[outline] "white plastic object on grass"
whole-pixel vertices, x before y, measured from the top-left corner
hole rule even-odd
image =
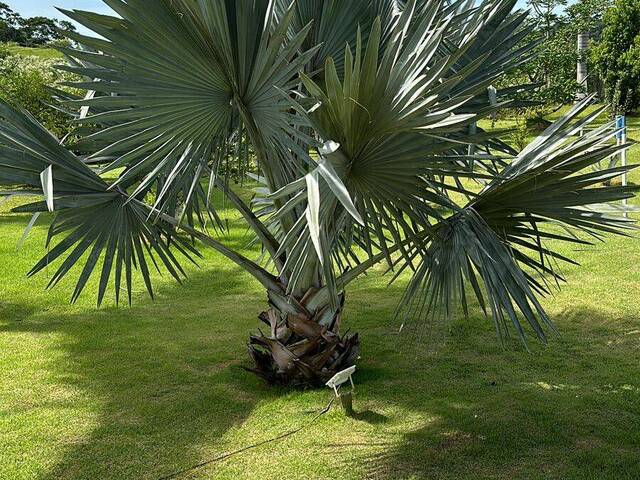
[[[353,390],[355,388],[353,383],[352,376],[356,369],[356,365],[350,367],[335,374],[326,384],[329,388],[333,388],[336,396],[339,396],[338,392],[338,388],[349,380],[351,384]]]

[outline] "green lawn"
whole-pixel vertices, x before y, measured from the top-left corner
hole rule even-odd
[[[563,247],[583,265],[564,269],[570,284],[544,302],[562,334],[546,347],[530,342],[530,354],[515,343],[504,349],[495,340],[493,326],[475,310],[470,320],[454,320],[446,342],[434,355],[396,335],[392,315],[404,283],[386,289],[387,280],[378,271],[357,281],[349,292],[345,325],[362,334],[362,352],[356,377],[355,419],[345,418],[337,407],[301,433],[196,470],[181,479],[366,479],[370,478],[501,479],[569,478],[582,479],[636,479],[640,471],[640,244],[636,238],[614,238],[606,244],[587,248]],[[0,209],[0,479],[157,479],[224,453],[280,434],[309,421],[330,399],[330,391],[289,392],[268,387],[240,367],[248,364],[245,343],[248,332],[259,327],[256,318],[266,300],[257,282],[207,249],[199,267],[189,267],[189,279],[181,287],[167,278],[157,280],[157,300],[148,300],[139,282],[133,307],[95,307],[94,289],[70,307],[71,281],[50,292],[44,290],[50,270],[29,281],[24,274],[43,253],[44,221],[37,226],[20,252],[14,250],[29,217],[10,214],[6,203]],[[242,227],[233,221],[228,242],[243,246],[249,239]],[[640,163],[640,148],[635,148],[630,160]],[[631,180],[640,181],[637,171]]]
[[[32,47],[26,47],[18,45],[12,44],[2,45],[7,51],[14,55],[33,56],[39,57],[47,59],[52,59],[63,58],[63,54],[55,49],[48,47],[42,47],[38,48]]]

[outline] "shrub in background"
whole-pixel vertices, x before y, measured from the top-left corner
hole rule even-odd
[[[12,103],[17,103],[29,111],[54,134],[61,137],[68,133],[71,127],[69,116],[62,112],[50,106],[52,102],[52,96],[48,87],[59,87],[61,82],[74,80],[73,75],[56,70],[53,65],[59,64],[61,60],[45,59],[33,56],[11,55],[6,48],[0,50],[0,98]]]

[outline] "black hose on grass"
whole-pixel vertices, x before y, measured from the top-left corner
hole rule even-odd
[[[280,440],[295,434],[310,426],[322,416],[329,411],[336,397],[332,397],[329,403],[314,417],[310,421],[295,429],[280,435],[239,449],[234,451],[222,454],[212,459],[205,461],[182,470],[159,478],[158,480],[170,480],[175,479],[185,474],[213,463],[215,463],[244,452],[248,450],[253,449],[272,442]]]

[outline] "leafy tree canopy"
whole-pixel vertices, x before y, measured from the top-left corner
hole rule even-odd
[[[58,20],[40,16],[24,18],[19,14],[13,11],[7,3],[0,2],[0,42],[14,42],[24,46],[31,46],[42,45],[56,40],[60,40],[65,37],[61,31],[75,31],[75,27],[71,22]]]
[[[519,68],[511,72],[503,79],[503,84],[516,85],[526,81],[536,84],[538,88],[524,92],[521,96],[522,99],[539,103],[536,112],[545,113],[550,108],[573,102],[577,94],[585,90],[585,85],[579,85],[576,79],[576,65],[578,60],[577,37],[578,33],[588,33],[593,41],[597,41],[602,33],[604,11],[611,4],[611,0],[579,0],[569,6],[565,0],[530,0],[528,4],[531,10],[531,15],[527,26],[532,32],[523,40],[523,44],[535,42],[537,55],[530,61],[525,63]]]
[[[637,110],[640,104],[640,0],[616,0],[614,4],[604,15],[604,26],[601,39],[593,51],[593,60],[603,77],[607,101],[611,103],[617,113],[627,113]]]

